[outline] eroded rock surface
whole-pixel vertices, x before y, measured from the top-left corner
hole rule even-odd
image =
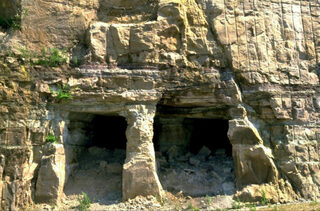
[[[13,17],[21,6],[21,11],[28,11],[27,15],[21,16],[21,30],[0,28],[0,178],[1,210],[13,210],[24,207],[37,199],[49,202],[58,202],[63,196],[63,185],[73,168],[73,159],[77,154],[76,150],[67,151],[74,144],[85,143],[83,131],[70,130],[70,113],[75,112],[89,114],[122,115],[128,121],[126,159],[123,169],[123,199],[150,194],[161,196],[162,188],[156,170],[156,160],[152,141],[154,116],[158,113],[178,120],[170,122],[172,134],[163,134],[162,139],[177,137],[185,138],[189,135],[181,136],[183,129],[179,123],[179,118],[205,118],[229,120],[229,137],[232,144],[237,186],[244,200],[259,199],[258,190],[263,187],[274,202],[294,200],[298,197],[312,199],[320,196],[319,148],[320,138],[319,114],[320,110],[319,78],[320,44],[320,2],[316,0],[310,1],[250,1],[216,0],[100,1],[35,0],[31,1],[1,1],[0,8],[5,17]],[[73,63],[52,68],[28,63],[21,49],[40,54],[42,47],[67,48],[68,56]],[[58,90],[59,85],[68,85],[73,98],[59,103],[51,90]],[[60,150],[48,150],[49,144],[45,142],[47,134],[55,134]],[[45,186],[50,186],[50,192],[45,191]],[[169,143],[180,143],[174,139]],[[197,164],[196,159],[189,163]]]

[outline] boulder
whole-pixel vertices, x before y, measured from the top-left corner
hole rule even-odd
[[[278,179],[278,171],[273,161],[273,157],[270,149],[268,149],[262,145],[256,145],[252,146],[248,145],[237,144],[233,146],[233,155],[236,174],[237,180],[237,186],[240,187],[250,184],[260,184],[270,182],[276,182]]]
[[[257,184],[247,186],[235,194],[234,198],[243,202],[260,202],[263,200],[268,202],[269,203],[283,203],[291,201],[298,199],[298,197],[291,187],[290,183],[286,182],[282,179],[275,183],[265,183],[267,184],[255,185]]]

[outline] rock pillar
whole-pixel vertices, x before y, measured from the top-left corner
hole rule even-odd
[[[233,147],[233,155],[236,173],[236,183],[238,187],[245,186],[251,184],[261,184],[271,182],[276,182],[278,179],[278,172],[276,167],[273,161],[273,156],[271,150],[267,148],[263,145],[263,141],[255,127],[246,119],[236,119],[229,121],[229,127],[228,136],[231,143]]]
[[[153,123],[156,109],[155,105],[136,105],[132,106],[128,106],[126,111],[121,113],[121,115],[126,117],[128,125],[126,132],[127,142],[126,159],[123,168],[122,189],[123,201],[140,195],[144,196],[151,195],[161,197],[162,189],[156,170],[155,154],[152,140],[153,136]]]
[[[64,146],[61,144],[48,144],[45,149],[46,155],[42,157],[41,164],[36,185],[35,199],[37,203],[51,203],[58,204],[62,199],[63,195],[63,191],[65,180],[65,155]]]

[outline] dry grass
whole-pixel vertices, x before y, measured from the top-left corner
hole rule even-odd
[[[270,205],[269,207],[265,208],[257,208],[257,210],[262,211],[320,211],[320,202],[314,201],[313,202],[303,203],[292,204],[282,205]]]

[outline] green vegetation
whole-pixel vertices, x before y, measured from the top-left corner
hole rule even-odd
[[[211,203],[211,199],[207,194],[206,197],[206,201],[209,206]]]
[[[262,189],[260,192],[261,192],[261,198],[262,196],[261,201],[261,205],[263,205],[263,206],[268,204],[268,199],[266,198],[266,194],[265,190]]]
[[[320,211],[320,202],[316,203],[313,201],[314,202],[304,203],[306,202],[298,203],[289,204],[277,205],[278,204],[268,207],[259,208],[258,210],[261,211],[288,211],[292,210],[293,211],[297,210],[310,211]]]
[[[50,67],[57,67],[67,63],[68,58],[67,54],[65,50],[60,50],[56,48],[43,48],[40,55],[30,51],[26,49],[20,48],[19,50],[20,54],[21,55],[19,55],[24,62],[29,63],[32,65],[38,65]]]
[[[91,204],[91,201],[88,196],[85,192],[82,192],[82,197],[80,197],[78,198],[79,204],[79,210],[82,211],[87,211]]]
[[[251,204],[246,204],[245,207],[249,208],[249,211],[255,211],[256,209],[256,204],[254,203],[249,203]]]
[[[52,134],[48,134],[46,137],[46,142],[49,143],[58,143],[58,141],[57,137]]]
[[[44,48],[42,49],[42,53],[39,57],[38,55],[38,59],[34,61],[34,64],[45,66],[53,67],[57,67],[59,66],[67,63],[67,59],[66,52],[65,50],[60,51],[60,50],[56,48],[52,48],[46,49]]]
[[[16,15],[13,17],[8,18],[0,16],[0,27],[6,30],[7,29],[12,28],[14,30],[21,30],[21,23],[22,17],[23,17],[27,16],[28,12],[27,10],[18,10]]]
[[[51,93],[55,94],[56,101],[59,102],[69,100],[73,99],[72,98],[71,90],[70,86],[66,85],[62,85],[58,84],[58,89],[56,90],[50,89]]]
[[[311,206],[315,206],[319,204],[320,203],[316,200],[313,200],[312,203],[311,201],[309,205]]]
[[[276,204],[274,207],[274,211],[278,211],[278,206]]]
[[[191,206],[193,205],[190,203],[189,203],[187,209],[190,210],[195,211],[199,211],[199,208],[195,206]]]
[[[193,211],[199,211],[199,208],[197,207],[193,207]]]
[[[236,200],[238,201],[233,201],[232,204],[232,209],[241,209],[243,206],[242,202],[238,199]]]

